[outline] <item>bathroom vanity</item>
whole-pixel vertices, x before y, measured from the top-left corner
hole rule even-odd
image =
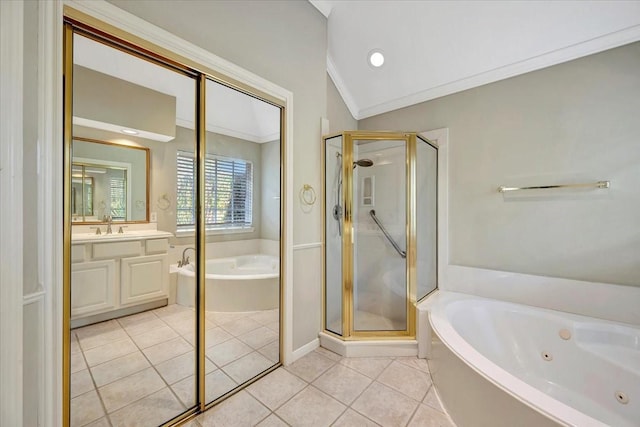
[[[154,230],[139,230],[121,234],[96,235],[92,233],[78,233],[72,235],[71,256],[71,284],[71,318],[73,327],[105,320],[167,304],[169,280],[169,265],[167,252],[169,248],[169,238],[173,235],[167,232]]]

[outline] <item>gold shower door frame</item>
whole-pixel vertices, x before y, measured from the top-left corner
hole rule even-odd
[[[280,362],[253,378],[245,382],[244,386],[251,384],[279,367],[284,353],[283,345],[284,305],[285,299],[282,285],[285,281],[284,248],[286,226],[285,203],[287,190],[285,176],[287,146],[286,141],[285,102],[280,99],[203,65],[90,16],[84,13],[65,5],[64,10],[63,43],[63,58],[64,62],[63,79],[64,116],[63,131],[64,150],[63,155],[63,206],[63,257],[62,340],[62,426],[70,425],[70,330],[71,308],[71,215],[70,211],[71,189],[72,106],[73,74],[73,35],[77,33],[139,57],[152,60],[156,64],[194,78],[197,86],[195,107],[196,115],[196,231],[195,235],[197,252],[196,269],[197,288],[196,297],[196,399],[195,405],[162,425],[167,427],[180,424],[233,395],[245,387],[235,389],[207,404],[205,393],[205,272],[205,246],[204,187],[205,177],[204,166],[206,151],[206,120],[205,109],[206,81],[211,80],[280,108],[280,252],[279,314],[280,318],[279,345]]]
[[[409,339],[415,337],[416,321],[417,282],[416,269],[417,258],[416,219],[416,149],[418,137],[416,133],[394,132],[347,131],[324,137],[322,150],[323,160],[323,194],[326,194],[326,154],[327,140],[342,135],[342,174],[344,207],[342,232],[342,336],[326,329],[326,255],[323,250],[323,331],[342,340],[395,339]],[[407,312],[405,330],[383,330],[361,331],[355,330],[354,325],[353,287],[354,267],[353,252],[354,244],[352,212],[353,208],[353,144],[355,140],[380,141],[396,140],[405,142],[406,182],[406,220],[405,225],[407,240],[406,277],[407,289],[406,314]],[[326,214],[326,197],[323,197],[323,240],[325,248],[327,239]]]

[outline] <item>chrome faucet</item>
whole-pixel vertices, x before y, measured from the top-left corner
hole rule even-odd
[[[182,255],[182,259],[178,261],[178,266],[179,268],[190,264],[188,255],[185,259],[185,255],[188,250],[193,250],[195,254],[195,248],[193,247],[188,247],[184,249]]]
[[[110,215],[106,215],[103,217],[103,221],[106,222],[107,222],[107,228],[105,233],[108,234],[113,234],[112,227],[112,216]]]

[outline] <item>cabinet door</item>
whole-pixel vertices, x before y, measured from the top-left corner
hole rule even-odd
[[[115,288],[116,290],[115,280],[116,260],[106,260],[104,261],[77,263],[72,264],[71,281],[71,316],[74,318],[98,313],[114,309],[116,305]]]
[[[121,261],[121,304],[125,305],[145,302],[168,297],[168,284],[169,274],[168,257],[165,255],[139,256],[141,257],[123,258]]]

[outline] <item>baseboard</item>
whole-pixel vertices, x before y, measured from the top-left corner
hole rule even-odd
[[[291,362],[292,363],[301,358],[307,354],[311,352],[320,346],[320,340],[317,338],[293,351],[292,355]]]
[[[77,328],[104,321],[118,318],[165,306],[167,305],[167,298],[159,300],[117,310],[75,319],[72,319],[70,324],[72,329]]]
[[[377,340],[355,341],[343,341],[326,333],[320,332],[319,337],[320,343],[322,347],[332,351],[344,357],[379,357],[388,356],[392,357],[413,356],[418,356],[418,341],[414,339],[398,340]]]

